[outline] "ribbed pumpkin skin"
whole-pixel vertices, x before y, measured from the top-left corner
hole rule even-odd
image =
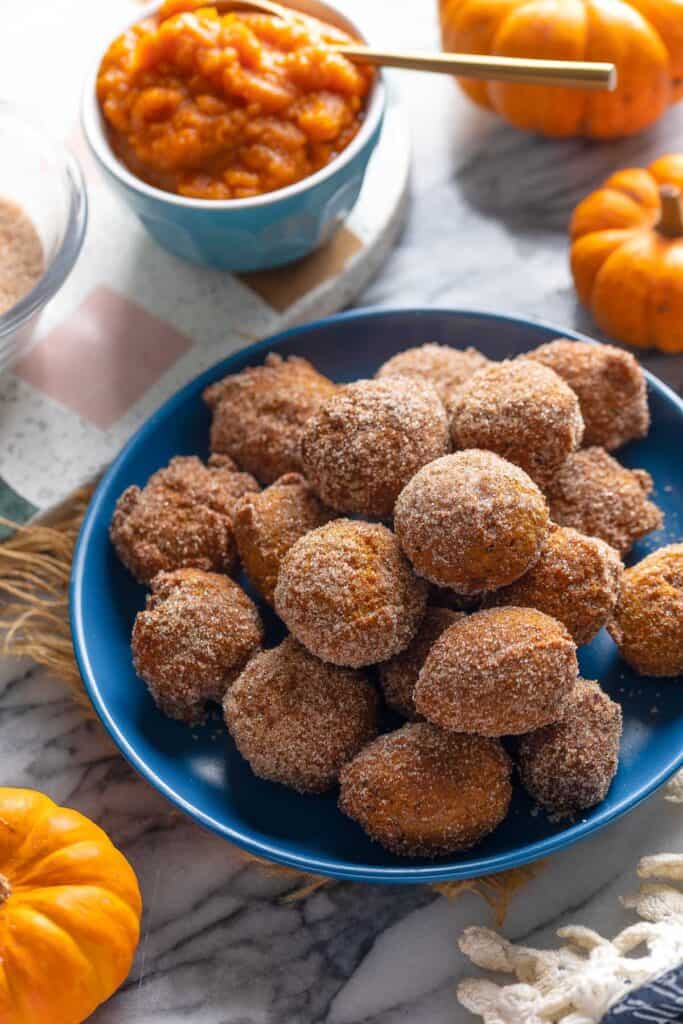
[[[660,216],[659,186],[672,184],[683,193],[683,154],[672,154],[659,159],[647,169],[625,169],[611,176],[602,187],[583,200],[574,211],[571,223],[571,266],[577,293],[600,327],[615,339],[640,347],[655,347],[667,352],[683,352],[683,236],[675,238],[663,234],[656,226]]]
[[[32,790],[0,788],[0,873],[9,884],[10,894],[0,908],[0,1024],[80,1024],[122,984],[128,974],[139,937],[141,895],[132,867],[100,828],[76,811],[60,807],[47,797]]]
[[[438,0],[444,49],[494,55],[553,59],[610,61],[616,63],[620,84],[614,93],[460,79],[460,85],[473,100],[497,113],[518,128],[552,137],[616,138],[639,132],[659,118],[668,106],[683,95],[683,0]]]

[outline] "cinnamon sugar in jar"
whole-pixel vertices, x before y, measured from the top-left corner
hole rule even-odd
[[[0,196],[0,316],[10,309],[33,288],[43,274],[45,262],[42,243],[33,222],[19,204],[10,199]]]

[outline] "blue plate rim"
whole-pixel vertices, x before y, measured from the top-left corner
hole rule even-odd
[[[432,315],[472,317],[543,328],[561,337],[598,344],[596,340],[582,333],[533,317],[476,309],[439,307],[375,306],[352,309],[278,332],[233,353],[204,371],[173,394],[137,428],[101,478],[88,506],[74,549],[69,589],[71,633],[76,660],[88,695],[100,720],[124,757],[148,783],[195,821],[255,856],[309,873],[350,881],[390,884],[421,884],[489,875],[534,862],[586,838],[616,821],[641,803],[683,766],[683,750],[651,780],[604,813],[574,824],[552,836],[531,843],[516,850],[458,864],[439,863],[432,866],[412,867],[379,867],[346,864],[327,859],[290,853],[224,824],[204,812],[180,795],[154,771],[136,751],[111,717],[90,665],[84,628],[82,587],[89,541],[110,481],[133,448],[152,430],[158,421],[217,378],[228,373],[246,358],[258,359],[274,345],[288,341],[319,327],[347,320],[366,320],[379,317]],[[675,405],[683,418],[683,400],[670,388],[649,371],[643,368],[649,386]]]

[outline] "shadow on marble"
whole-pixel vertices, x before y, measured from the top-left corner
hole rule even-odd
[[[524,133],[505,125],[493,127],[484,138],[472,144],[464,161],[460,156],[460,147],[453,147],[453,175],[464,200],[479,213],[503,221],[509,229],[524,235],[541,231],[565,231],[576,204],[613,172],[625,166],[645,166],[659,155],[676,147],[671,140],[678,137],[683,123],[683,111],[674,108],[650,130],[640,135],[603,143],[580,140],[550,140]]]

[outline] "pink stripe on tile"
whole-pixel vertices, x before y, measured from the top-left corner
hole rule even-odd
[[[105,286],[98,286],[71,315],[47,334],[14,368],[14,373],[34,387],[74,411],[101,429],[107,429],[127,412],[192,345],[191,339],[128,298]]]

